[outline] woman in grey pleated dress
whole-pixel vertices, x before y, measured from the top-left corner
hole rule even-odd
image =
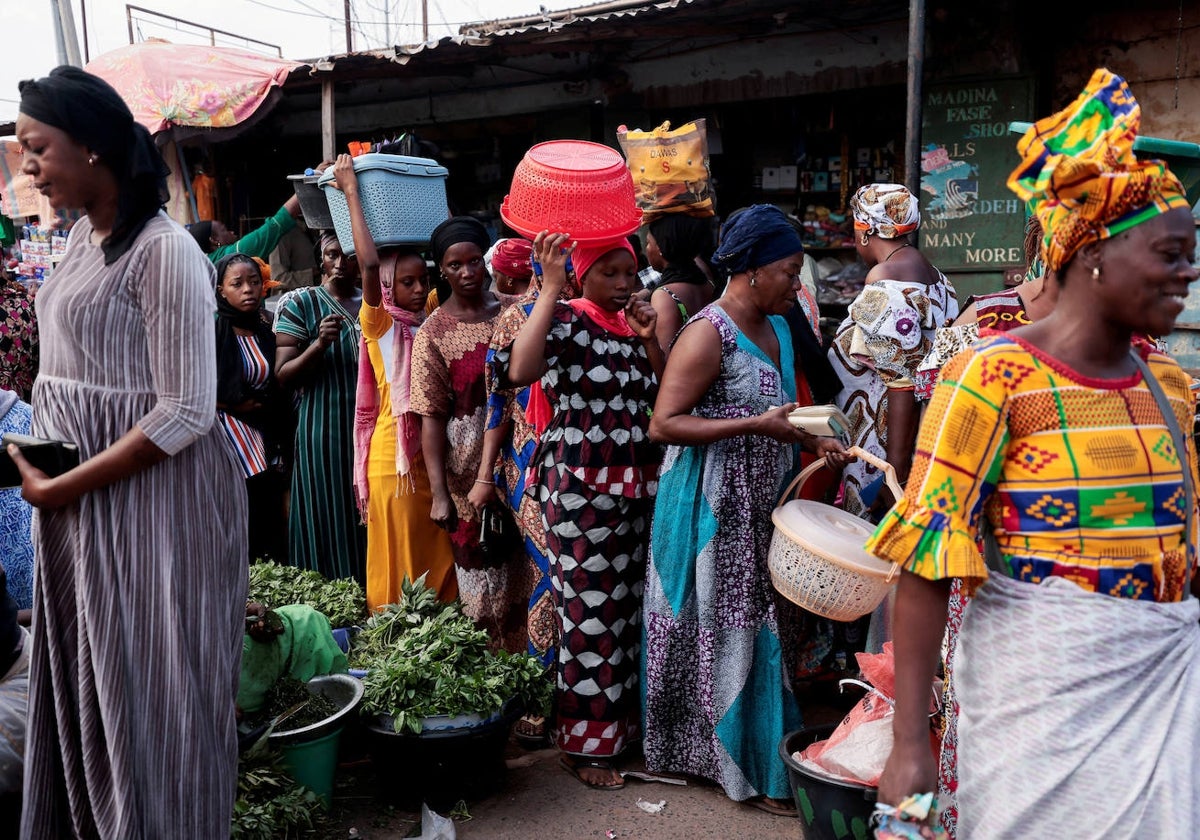
[[[82,465],[56,478],[47,477],[14,454],[22,471],[24,496],[34,505],[37,559],[22,838],[228,838],[236,785],[235,699],[246,592],[245,486],[215,418],[214,269],[185,231],[160,211],[166,169],[152,141],[110,85],[79,69],[61,66],[44,79],[22,83],[17,135],[24,151],[23,169],[55,208],[83,207],[88,213],[70,232],[66,256],[36,298],[43,356],[33,399],[33,434],[78,444]]]

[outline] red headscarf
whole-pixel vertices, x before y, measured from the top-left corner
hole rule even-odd
[[[492,248],[491,268],[507,277],[520,281],[530,280],[532,276],[532,243],[528,240],[520,238],[511,238],[498,241]]]

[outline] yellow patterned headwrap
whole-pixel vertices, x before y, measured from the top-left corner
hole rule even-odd
[[[1058,270],[1086,243],[1106,239],[1173,208],[1189,206],[1180,182],[1161,160],[1138,161],[1132,149],[1140,124],[1140,107],[1123,79],[1102,67],[1094,72],[1086,88],[1072,104],[1058,113],[1034,123],[1016,146],[1023,161],[1009,177],[1008,187],[1027,203],[1044,228],[1042,255],[1048,270]]]

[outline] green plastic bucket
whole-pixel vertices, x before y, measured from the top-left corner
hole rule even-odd
[[[331,804],[334,779],[337,763],[339,742],[342,729],[338,727],[335,731],[311,741],[284,744],[279,746],[284,767],[296,782],[312,791],[319,796],[328,808]]]

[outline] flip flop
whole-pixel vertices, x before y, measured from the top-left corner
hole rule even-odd
[[[760,796],[746,801],[746,804],[757,809],[775,816],[790,818],[798,818],[798,813],[794,805],[783,805],[779,800],[775,800]]]
[[[613,791],[622,789],[625,785],[623,779],[619,784],[609,785],[592,784],[584,780],[580,774],[579,770],[594,769],[616,772],[611,763],[605,760],[590,759],[570,760],[565,756],[560,756],[560,765],[579,781],[587,787],[594,790]]]

